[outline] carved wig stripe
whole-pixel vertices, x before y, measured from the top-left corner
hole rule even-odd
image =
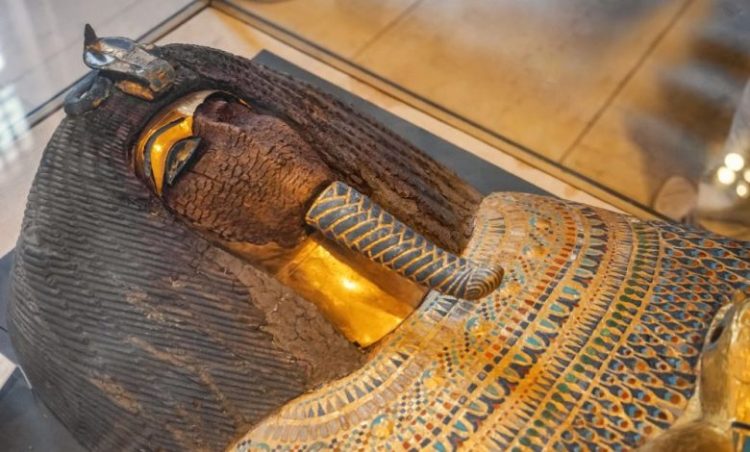
[[[441,249],[421,235],[399,221],[368,198],[344,183],[334,182],[319,195],[307,213],[306,222],[317,229],[326,237],[377,262],[418,283],[445,294],[466,299],[476,299],[488,295],[499,285],[503,273],[500,268],[490,269],[476,266],[466,259],[456,256]]]

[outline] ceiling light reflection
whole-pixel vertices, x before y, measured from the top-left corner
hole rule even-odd
[[[750,194],[750,189],[746,183],[742,182],[741,182],[737,184],[736,188],[736,192],[739,197],[743,198],[747,198]]]
[[[743,169],[745,165],[745,161],[743,156],[739,154],[733,152],[726,155],[724,161],[727,168],[734,171],[739,171]]]
[[[717,171],[717,178],[719,182],[725,185],[729,185],[735,182],[736,178],[736,173],[732,170],[722,165]]]
[[[27,150],[31,145],[31,140],[22,140],[21,137],[25,136],[28,129],[28,124],[26,120],[22,103],[16,94],[13,86],[11,85],[0,88],[0,171],[5,171],[19,156],[21,151]]]

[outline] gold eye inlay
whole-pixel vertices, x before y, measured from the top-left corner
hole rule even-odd
[[[150,130],[143,145],[143,150],[141,153],[143,160],[142,166],[144,173],[150,169],[150,174],[145,174],[145,176],[150,177],[157,195],[161,195],[163,190],[167,159],[170,151],[177,142],[192,136],[193,116],[186,116],[167,123],[158,127],[154,130]]]
[[[148,123],[136,144],[134,152],[134,165],[136,173],[151,184],[157,195],[161,196],[163,192],[170,152],[177,143],[193,136],[193,115],[198,106],[208,97],[217,91],[201,91],[192,94],[174,103],[163,110]]]

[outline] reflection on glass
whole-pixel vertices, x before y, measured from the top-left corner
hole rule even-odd
[[[726,156],[724,160],[726,167],[733,171],[739,171],[743,169],[745,165],[745,161],[742,155],[733,152],[729,152]]]
[[[724,185],[729,185],[735,182],[736,178],[736,175],[734,171],[728,167],[722,166],[717,171],[717,178],[718,182]]]
[[[18,148],[23,146],[24,150],[30,146],[30,140],[19,141],[18,139],[28,130],[28,125],[25,118],[24,109],[21,101],[16,95],[14,87],[10,85],[0,88],[0,171],[3,171],[11,165],[18,157],[21,150],[23,150]]]
[[[414,94],[482,128],[481,138],[493,140],[486,131],[524,146],[524,150],[510,147],[498,140],[491,143],[509,152],[537,154],[565,170],[551,173],[563,179],[578,174],[627,199],[674,220],[693,219],[700,183],[721,185],[736,201],[745,189],[739,184],[749,157],[746,152],[723,147],[741,92],[750,74],[750,2],[746,0],[665,1],[529,0],[398,1],[362,3],[355,12],[328,0],[292,0],[272,5],[252,0],[228,0],[237,7],[278,26],[278,37],[285,40],[297,35],[400,87],[399,95]],[[607,199],[625,210],[643,213],[641,209],[613,196]],[[365,14],[373,19],[355,28],[350,26]],[[471,133],[478,130],[465,122],[456,124]],[[590,185],[579,179],[574,184],[586,190]],[[315,3],[313,12],[303,4]]]
[[[748,199],[750,195],[750,169],[747,164],[750,159],[750,80],[746,86],[733,119],[730,131],[721,155],[716,158],[720,163],[707,171],[700,186],[698,206],[698,219],[731,223],[750,228],[750,203]],[[712,223],[712,228],[724,233],[722,228]]]
[[[737,195],[743,199],[748,197],[748,186],[745,182],[741,182],[737,184],[736,191]]]

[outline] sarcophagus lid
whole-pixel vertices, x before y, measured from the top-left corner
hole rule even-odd
[[[24,370],[39,396],[84,445],[91,449],[330,449],[389,448],[481,449],[674,449],[689,443],[719,449],[741,445],[747,436],[750,335],[746,293],[750,276],[748,245],[685,225],[648,221],[554,198],[520,193],[498,193],[483,197],[451,171],[371,119],[300,81],[220,50],[187,45],[148,46],[123,38],[99,38],[87,27],[84,60],[94,71],[68,95],[65,117],[46,148],[31,191],[13,269],[9,328]]]

